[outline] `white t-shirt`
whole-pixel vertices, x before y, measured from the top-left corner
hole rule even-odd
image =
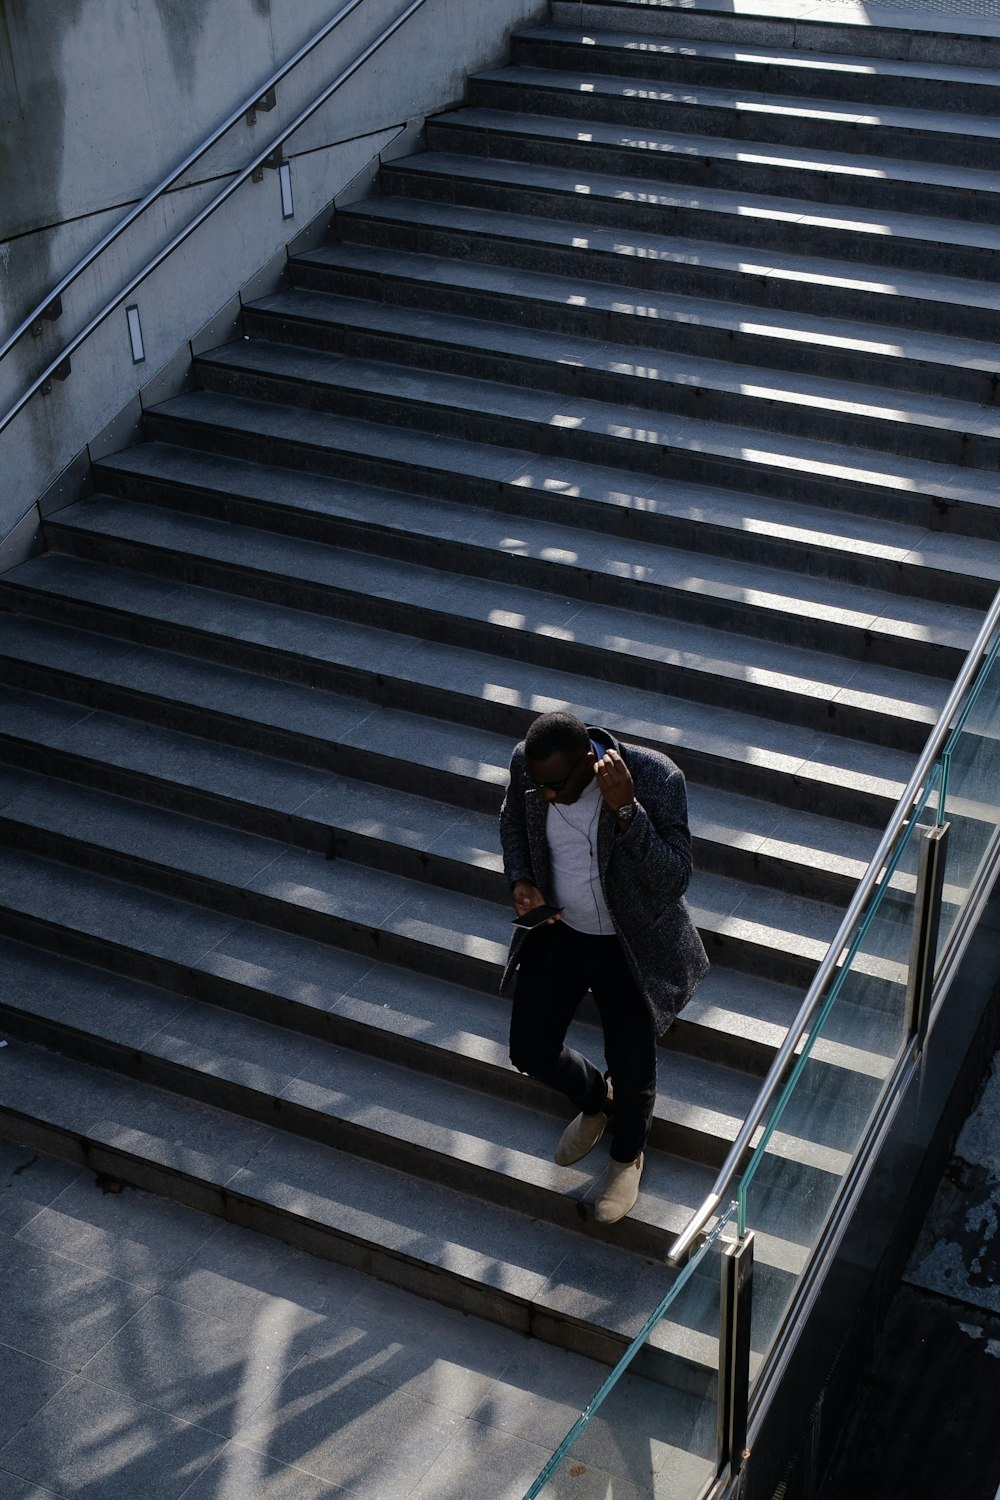
[[[576,801],[569,805],[550,802],[547,811],[546,832],[555,904],[563,909],[562,920],[577,931],[592,935],[614,935],[615,929],[601,889],[597,856],[597,828],[603,801],[594,778]]]

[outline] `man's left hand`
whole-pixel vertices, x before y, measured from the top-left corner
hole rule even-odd
[[[609,749],[595,765],[595,774],[599,790],[606,804],[616,813],[622,807],[634,801],[634,785],[632,776],[619,753],[613,749]]]

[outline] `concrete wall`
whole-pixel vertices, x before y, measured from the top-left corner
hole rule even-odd
[[[345,0],[44,0],[0,0],[0,327],[3,339],[86,250],[341,8]],[[285,147],[293,177],[295,218],[283,221],[276,173],[244,187],[128,300],[140,306],[146,363],[133,365],[122,307],[74,358],[70,379],[34,399],[0,437],[0,569],[21,556],[37,525],[36,505],[66,467],[261,269],[278,265],[285,244],[301,232],[382,152],[413,149],[423,118],[462,99],[466,74],[503,58],[510,28],[548,13],[545,0],[427,0],[423,8]],[[118,241],[65,297],[63,317],[23,341],[0,365],[0,414],[7,410],[47,362],[237,169],[299,112],[405,8],[408,0],[365,0],[278,90],[276,107],[248,126],[242,119],[185,180]],[[127,417],[103,443],[120,447],[129,432]],[[66,503],[65,484],[45,504]]]

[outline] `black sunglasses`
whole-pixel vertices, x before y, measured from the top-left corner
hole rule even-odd
[[[529,776],[527,778],[537,790],[551,790],[557,793],[562,791],[576,773],[580,766],[590,753],[589,747],[571,769],[567,777],[560,780],[545,782],[540,782]]]

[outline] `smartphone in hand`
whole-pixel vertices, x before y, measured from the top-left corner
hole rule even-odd
[[[547,905],[542,905],[531,909],[522,915],[512,918],[512,925],[524,929],[532,929],[561,914],[562,909]]]

